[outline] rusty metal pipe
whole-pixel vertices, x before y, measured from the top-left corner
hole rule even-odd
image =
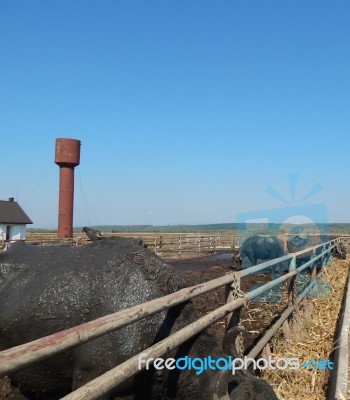
[[[60,178],[59,201],[58,224],[58,237],[60,238],[73,236],[73,213],[74,191],[74,169],[70,167],[62,166],[60,168]]]

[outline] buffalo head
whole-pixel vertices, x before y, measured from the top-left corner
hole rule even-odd
[[[307,247],[308,240],[307,238],[303,238],[299,236],[295,236],[287,241],[287,248],[289,253],[293,253],[301,250]]]
[[[239,250],[233,250],[232,255],[232,269],[239,271],[242,269],[242,259]]]
[[[336,257],[341,259],[344,260],[346,259],[347,253],[346,249],[343,243],[339,242],[341,243],[337,243],[335,247],[332,250],[332,254]]]

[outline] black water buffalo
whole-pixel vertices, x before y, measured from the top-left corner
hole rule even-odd
[[[331,240],[331,238],[327,235],[319,235],[303,237],[297,235],[287,240],[287,248],[289,253],[293,253],[315,246],[323,244]],[[333,248],[331,254],[336,257],[342,259],[346,259],[346,250],[343,243],[341,241]],[[310,260],[313,253],[313,250],[308,251],[308,252],[301,254],[296,257],[296,263],[298,267]],[[317,248],[314,254],[317,256],[323,251],[322,246]],[[330,254],[324,256],[323,264],[326,264],[329,260]],[[322,266],[322,260],[320,259],[316,261],[316,266],[318,267]]]
[[[347,254],[346,248],[343,242],[339,242],[341,243],[337,243],[335,247],[332,250],[332,255],[345,261]]]
[[[0,350],[10,348],[97,318],[177,291],[182,284],[173,269],[155,254],[141,246],[137,239],[116,238],[112,241],[99,240],[83,247],[51,247],[29,246],[22,243],[15,244],[7,251],[0,254]],[[159,341],[194,321],[197,317],[191,302],[187,302],[139,321],[133,324],[10,374],[11,382],[21,399],[56,400]],[[194,370],[170,370],[158,376],[153,368],[138,374],[99,399],[130,400],[268,400],[277,400],[275,393],[266,382],[240,371],[234,376],[208,369],[197,375]],[[163,357],[179,358],[187,355],[191,358],[211,356],[214,360],[228,355],[206,330]]]
[[[236,269],[242,269],[245,258],[249,261],[249,266],[253,266],[257,264],[259,259],[265,261],[275,259],[283,256],[283,246],[279,240],[279,239],[273,236],[260,236],[256,235],[250,237],[245,240],[240,248],[239,253],[233,254],[233,263]]]

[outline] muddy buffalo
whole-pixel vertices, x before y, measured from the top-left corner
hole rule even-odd
[[[333,239],[327,235],[318,235],[302,237],[297,235],[288,239],[287,244],[287,248],[289,253],[294,253],[311,247],[320,245],[325,243]],[[318,268],[319,267],[326,264],[329,260],[331,254],[336,257],[342,259],[346,259],[346,249],[343,243],[341,242],[335,245],[330,254],[325,254],[323,262],[320,258],[315,264]],[[298,267],[310,260],[312,255],[320,255],[323,250],[322,246],[316,249],[314,253],[313,250],[300,254],[296,257],[297,267]]]
[[[20,243],[13,245],[7,252],[0,254],[0,350],[10,348],[97,318],[177,291],[181,285],[179,278],[170,266],[153,253],[141,246],[138,240],[119,238],[113,241],[99,240],[83,247],[48,247],[30,246]],[[191,301],[154,315],[87,343],[44,360],[11,374],[10,378],[15,391],[21,399],[52,400],[58,399],[136,354],[194,321],[197,317]],[[235,376],[208,369],[198,376],[193,370],[170,370],[160,376],[153,369],[141,372],[101,398],[119,400],[191,400],[235,399],[246,400],[277,400],[275,393],[265,381],[254,377],[250,373],[237,371]],[[204,331],[163,357],[179,358],[187,355],[192,358],[211,356],[214,360],[228,355],[210,334]],[[229,393],[221,397],[222,392]]]
[[[243,265],[245,261],[249,263],[249,266],[254,266],[258,264],[258,260],[265,261],[275,259],[283,256],[283,246],[279,239],[274,236],[262,236],[256,235],[248,238],[244,241],[239,250],[239,252],[234,253],[232,260],[236,270],[242,269]],[[287,263],[285,268],[289,269],[288,268]]]

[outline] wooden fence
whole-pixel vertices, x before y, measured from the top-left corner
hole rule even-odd
[[[81,344],[161,311],[222,286],[227,286],[227,301],[225,305],[220,307],[175,333],[162,341],[143,351],[63,398],[65,400],[93,400],[107,393],[122,382],[140,372],[138,362],[139,355],[143,354],[145,358],[157,358],[172,350],[213,323],[226,316],[228,328],[239,321],[240,311],[246,301],[252,300],[288,280],[290,285],[283,289],[288,291],[288,303],[284,311],[271,327],[248,354],[247,358],[255,358],[268,343],[271,338],[282,325],[286,332],[294,333],[289,324],[294,324],[298,305],[317,284],[316,273],[316,261],[321,262],[323,266],[327,261],[333,247],[343,239],[337,238],[329,242],[278,258],[238,272],[232,272],[220,278],[176,292],[160,298],[126,309],[29,343],[0,352],[0,377],[77,345]],[[254,290],[244,293],[240,290],[240,279],[245,276],[258,273],[268,269],[276,269],[285,262],[289,262],[289,271],[283,275],[281,269],[278,277]],[[309,267],[312,271],[310,283],[300,292],[297,286],[297,275]],[[314,256],[308,261],[296,269],[296,258],[311,251]],[[225,393],[219,393],[218,398],[224,397]]]
[[[109,237],[137,237],[142,239],[147,245],[149,249],[160,255],[180,255],[193,253],[202,254],[213,253],[219,250],[229,250],[238,243],[236,234],[222,234],[218,233],[208,234],[186,234],[166,233],[157,235],[152,233],[124,233],[105,233],[104,236]],[[39,234],[28,233],[26,243],[36,243],[40,244],[58,242],[56,234],[51,234],[43,233]],[[74,233],[74,238],[70,239],[61,239],[58,241],[75,242],[81,239],[85,241],[89,240],[84,233]]]
[[[159,234],[142,232],[138,233],[120,232],[122,233],[104,233],[103,235],[107,237],[137,237],[142,239],[150,250],[161,256],[182,256],[188,254],[207,254],[214,253],[220,250],[225,250],[230,251],[235,248],[238,249],[240,244],[245,240],[244,236],[240,235],[236,232],[230,233],[190,233],[165,233]],[[78,244],[85,243],[89,241],[85,233],[75,233],[73,239],[57,239],[57,233],[28,233],[26,243],[49,244],[59,241],[74,244]],[[285,251],[287,250],[286,241],[293,235],[285,234],[277,236],[281,239]],[[350,234],[341,236],[346,243],[350,241]]]
[[[236,235],[203,235],[205,234],[197,235],[181,235],[163,235],[151,237],[141,236],[142,239],[147,243],[149,248],[159,255],[170,254],[178,254],[180,257],[182,254],[193,253],[201,254],[202,253],[213,253],[219,250],[230,250],[236,242]]]

